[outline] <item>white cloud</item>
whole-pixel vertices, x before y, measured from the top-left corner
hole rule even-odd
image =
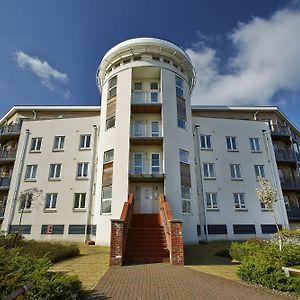
[[[32,72],[38,76],[42,84],[48,88],[53,91],[55,91],[55,86],[53,82],[54,81],[65,82],[69,79],[68,78],[67,74],[59,72],[50,66],[47,61],[42,60],[37,57],[34,57],[30,56],[22,51],[19,50],[15,52],[16,61],[18,66],[23,69],[26,68],[30,69]]]
[[[256,104],[258,105],[269,104],[276,93],[282,91],[296,92],[300,90],[300,11],[296,9],[284,9],[274,13],[269,19],[253,18],[249,23],[240,23],[235,30],[228,35],[228,37],[234,49],[234,56],[228,59],[221,69],[219,60],[216,50],[209,47],[202,43],[200,48],[186,50],[191,58],[197,73],[197,83],[192,98],[192,104],[239,105]]]

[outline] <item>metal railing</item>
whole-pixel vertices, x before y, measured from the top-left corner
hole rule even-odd
[[[298,160],[299,160],[299,155],[293,150],[274,150],[276,159],[278,161],[295,162]]]
[[[0,207],[0,219],[3,219],[4,217],[5,211],[5,207]]]
[[[14,123],[16,124],[5,125],[1,126],[0,129],[0,136],[15,134],[20,134],[21,128],[21,124],[19,123]]]
[[[26,295],[29,289],[30,289],[34,286],[31,284],[27,284],[29,285],[25,285],[12,293],[3,299],[6,300],[21,300],[26,299]]]
[[[292,177],[286,176],[282,176],[281,178],[280,176],[281,185],[282,189],[300,189],[300,177],[298,176]]]
[[[142,124],[137,125],[135,122],[131,127],[131,137],[137,137],[135,138],[146,137],[162,137],[161,129],[161,125],[160,122],[156,128],[152,123],[148,123],[141,125]]]
[[[293,220],[297,221],[300,220],[300,207],[294,206],[292,205],[290,205],[286,207],[287,211],[287,213],[289,220]]]
[[[9,188],[10,184],[11,178],[10,176],[3,176],[5,177],[0,177],[0,189],[2,189]]]
[[[14,160],[16,157],[16,149],[10,150],[3,149],[1,150],[0,151],[0,160]]]
[[[275,135],[288,136],[290,135],[289,128],[287,126],[283,125],[272,125],[271,128],[271,134]]]
[[[131,161],[130,168],[130,174],[133,175],[159,175],[163,174],[163,160],[157,159],[147,160],[143,159],[139,160],[140,159],[136,159],[133,161]]]
[[[132,104],[154,104],[161,103],[160,97],[160,93],[157,91],[150,92],[152,91],[148,92],[132,92]]]

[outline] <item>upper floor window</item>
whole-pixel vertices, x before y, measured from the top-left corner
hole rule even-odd
[[[32,205],[33,195],[30,193],[23,196],[20,202],[20,204],[19,209],[22,210],[30,210]]]
[[[50,164],[49,179],[59,179],[61,176],[61,164]]]
[[[217,193],[215,193],[207,192],[206,194],[205,192],[206,200],[206,208],[209,209],[218,209],[217,197]]]
[[[258,138],[249,138],[251,151],[256,152],[262,151],[261,150],[260,139]]]
[[[177,124],[179,128],[181,128],[185,129],[186,127],[186,120],[180,117],[178,117],[177,120]]]
[[[182,206],[182,213],[191,213],[191,196],[190,187],[185,186],[181,186],[181,190]]]
[[[230,167],[231,179],[242,179],[241,168],[240,164],[230,164]]]
[[[255,176],[258,177],[265,177],[264,165],[254,165]]]
[[[104,163],[112,162],[114,158],[114,149],[110,149],[112,150],[109,150],[105,152],[104,153]]]
[[[189,152],[181,149],[179,151],[179,156],[180,162],[187,163],[188,165],[189,161]]]
[[[47,210],[56,209],[57,197],[58,194],[56,193],[47,193],[46,195],[45,210]]]
[[[134,91],[142,91],[143,89],[143,83],[141,82],[134,82]]]
[[[77,168],[77,178],[87,178],[88,176],[88,165],[90,165],[86,162],[82,163],[78,163]]]
[[[209,135],[201,135],[200,138],[201,149],[212,149],[211,138],[211,136]]]
[[[234,193],[234,201],[235,209],[237,210],[241,209],[245,210],[246,208],[245,200],[244,197],[244,193]]]
[[[36,138],[32,138],[31,143],[30,151],[33,152],[40,152],[41,149],[42,137],[38,137]]]
[[[65,137],[66,136],[55,136],[54,140],[53,151],[62,151],[64,149]]]
[[[115,76],[109,80],[108,87],[108,98],[111,98],[116,96],[117,92],[117,76]]]
[[[204,178],[210,178],[214,179],[216,177],[215,170],[215,164],[213,163],[203,163],[203,168]]]
[[[237,150],[237,144],[236,140],[237,138],[233,136],[227,136],[226,138],[226,142],[227,150]]]
[[[80,138],[80,149],[90,149],[91,143],[91,134],[83,134],[85,135],[81,135]]]
[[[111,209],[112,191],[112,186],[110,185],[108,186],[103,186],[102,189],[102,195],[101,212],[104,213],[111,213]]]
[[[283,197],[285,206],[287,211],[290,211],[291,209],[289,198],[287,195],[284,195]]]
[[[178,76],[175,77],[176,85],[176,96],[178,96],[183,97],[184,93],[183,92],[183,80]]]
[[[75,193],[74,196],[74,210],[79,209],[84,209],[86,204],[86,193]]]
[[[37,171],[37,165],[27,165],[26,170],[25,176],[25,180],[34,180],[36,179]]]

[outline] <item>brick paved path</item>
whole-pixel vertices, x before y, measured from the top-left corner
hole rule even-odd
[[[265,300],[294,299],[294,298],[278,294],[256,286],[249,286],[245,284],[214,276],[184,267],[178,267],[167,264],[150,264],[146,265],[141,265],[118,267],[110,268],[97,285],[93,294],[89,299],[110,299],[115,300],[138,299],[145,300],[149,299],[153,300],[170,299],[174,300],[181,299],[187,300],[189,299],[236,300]]]

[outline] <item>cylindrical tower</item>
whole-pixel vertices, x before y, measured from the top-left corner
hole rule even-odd
[[[199,224],[195,170],[195,161],[191,114],[190,97],[195,81],[195,71],[187,54],[177,46],[172,43],[163,40],[152,38],[138,38],[125,41],[117,45],[107,52],[100,64],[97,74],[97,83],[102,95],[100,133],[98,155],[97,191],[94,214],[94,223],[98,224],[97,243],[108,244],[110,239],[110,219],[119,218],[124,204],[130,192],[135,194],[135,213],[157,213],[159,208],[159,194],[164,193],[171,206],[173,217],[183,220],[184,238],[186,242],[198,242],[196,224]]]

